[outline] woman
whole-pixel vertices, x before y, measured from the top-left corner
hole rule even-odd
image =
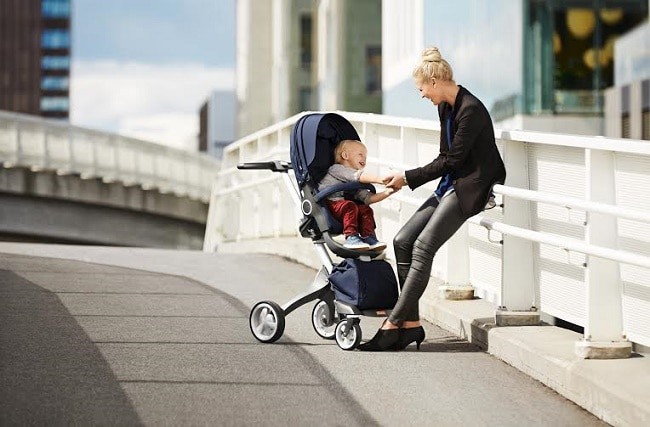
[[[442,57],[438,49],[433,47],[423,51],[420,64],[412,71],[416,86],[422,97],[428,99],[437,106],[441,125],[440,154],[430,163],[421,167],[394,174],[386,185],[398,189],[405,185],[414,189],[430,181],[440,178],[439,185],[435,191],[402,227],[395,237],[394,246],[401,292],[396,305],[375,336],[358,348],[365,351],[402,350],[415,341],[418,349],[425,335],[419,319],[418,303],[429,281],[433,258],[437,251],[461,226],[467,219],[483,210],[490,197],[493,185],[504,182],[506,174],[504,164],[496,146],[492,122],[486,107],[465,88],[455,83],[451,67]]]

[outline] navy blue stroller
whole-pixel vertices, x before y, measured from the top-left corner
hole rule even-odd
[[[358,251],[347,248],[332,237],[342,233],[342,224],[332,217],[324,202],[328,195],[341,191],[355,191],[363,187],[375,192],[372,184],[345,183],[319,191],[318,184],[334,161],[334,149],[339,141],[346,139],[360,140],[355,128],[342,116],[331,113],[315,113],[302,116],[294,126],[291,136],[290,154],[291,162],[275,161],[244,163],[237,165],[238,169],[267,169],[281,174],[294,201],[300,208],[303,216],[299,223],[299,229],[301,236],[312,240],[322,265],[315,278],[307,290],[282,306],[272,301],[263,301],[256,304],[250,312],[249,323],[252,334],[260,342],[271,343],[279,339],[284,331],[286,316],[299,307],[312,301],[316,301],[311,317],[314,330],[322,338],[335,340],[342,349],[351,350],[357,347],[361,341],[360,316],[386,316],[392,307],[361,309],[351,303],[337,299],[330,283],[330,275],[336,267],[328,250],[347,260],[358,259],[369,262],[382,255],[382,251]],[[394,284],[394,298],[397,299],[397,287],[391,267],[388,275]],[[293,171],[293,181],[290,172]]]

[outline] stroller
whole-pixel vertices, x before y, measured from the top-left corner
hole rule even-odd
[[[299,223],[299,229],[301,236],[312,240],[322,264],[315,278],[307,290],[282,306],[272,301],[260,301],[252,308],[249,318],[250,330],[257,340],[264,343],[271,343],[279,339],[284,332],[286,316],[299,307],[312,301],[317,301],[313,308],[311,318],[314,331],[324,339],[334,339],[342,350],[353,350],[361,343],[362,333],[359,323],[361,315],[375,317],[388,315],[397,297],[397,283],[391,266],[384,261],[372,261],[384,251],[360,251],[348,249],[332,237],[342,233],[342,224],[334,219],[325,205],[325,199],[336,191],[354,192],[362,187],[375,192],[374,186],[357,182],[343,183],[319,191],[318,184],[334,161],[334,149],[339,141],[346,139],[360,139],[355,129],[343,116],[332,113],[313,113],[301,117],[294,126],[291,135],[290,155],[291,163],[284,161],[275,161],[244,163],[238,165],[237,169],[265,169],[280,173],[294,201],[300,208],[303,216]],[[342,258],[370,263],[384,263],[383,278],[394,284],[388,293],[394,292],[394,299],[390,306],[377,309],[361,309],[352,303],[336,298],[329,278],[336,267],[327,249]],[[291,179],[290,170],[294,172],[295,182]]]

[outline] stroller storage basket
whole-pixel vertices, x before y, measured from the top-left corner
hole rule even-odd
[[[392,268],[388,262],[381,260],[363,261],[359,259],[347,258],[337,265],[329,276],[336,300],[355,306],[360,310],[377,309],[392,309],[397,301],[398,295],[397,283]]]

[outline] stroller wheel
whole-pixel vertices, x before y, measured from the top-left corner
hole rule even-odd
[[[249,318],[249,324],[251,332],[258,341],[265,343],[272,343],[281,337],[284,331],[285,325],[285,315],[283,310],[277,303],[270,301],[263,301],[256,304],[251,310]]]
[[[320,300],[314,307],[312,311],[312,325],[316,333],[321,337],[325,339],[332,339],[335,337],[336,321],[333,310],[326,301]]]
[[[350,323],[345,318],[344,320],[339,321],[336,327],[335,335],[336,341],[339,347],[344,350],[354,350],[360,344],[362,336],[361,328],[357,320]]]

